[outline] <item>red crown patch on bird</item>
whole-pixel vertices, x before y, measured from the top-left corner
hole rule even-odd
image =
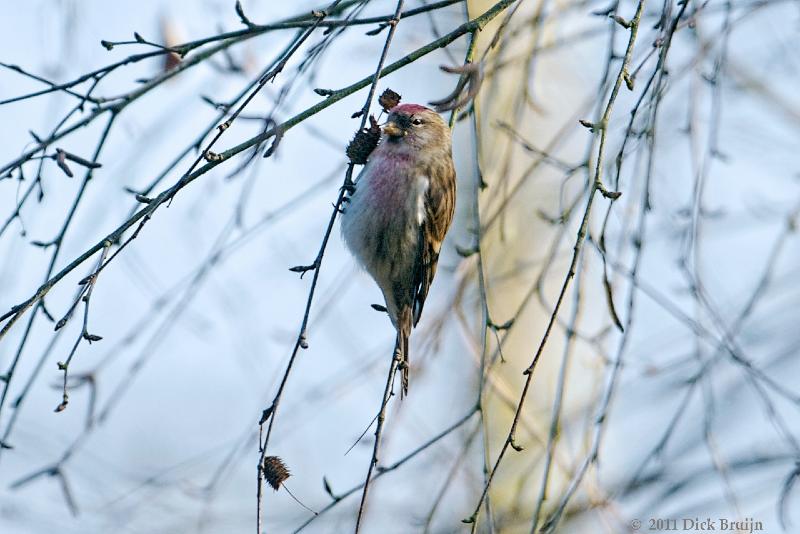
[[[418,104],[408,103],[398,105],[391,109],[391,113],[400,113],[413,114],[415,113],[429,110],[429,108]]]

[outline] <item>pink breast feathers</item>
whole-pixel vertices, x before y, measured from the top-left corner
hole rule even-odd
[[[377,208],[384,217],[403,209],[406,205],[412,184],[412,180],[408,168],[409,156],[399,153],[385,153],[384,157],[375,160],[370,171],[370,175],[367,185],[367,193],[372,199],[371,204]]]

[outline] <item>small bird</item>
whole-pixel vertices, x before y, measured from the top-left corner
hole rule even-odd
[[[409,364],[408,341],[412,327],[417,325],[436,270],[441,246],[453,218],[456,195],[455,169],[452,158],[451,133],[447,124],[436,112],[424,106],[415,104],[400,104],[391,109],[378,144],[355,182],[355,187],[342,216],[342,235],[348,247],[364,269],[371,275],[383,293],[388,314],[397,332],[395,354],[399,359],[402,372],[402,393],[407,395]]]

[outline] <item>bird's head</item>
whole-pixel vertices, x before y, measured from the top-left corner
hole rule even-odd
[[[439,114],[424,106],[416,104],[400,104],[390,111],[387,121],[383,127],[384,138],[387,146],[399,148],[405,147],[420,149],[441,149],[450,150],[450,132],[448,126]]]

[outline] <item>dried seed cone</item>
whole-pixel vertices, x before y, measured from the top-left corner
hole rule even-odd
[[[391,109],[395,107],[400,103],[401,99],[401,95],[387,88],[380,96],[378,101],[384,110],[388,113]]]
[[[357,132],[353,139],[349,144],[346,150],[346,154],[352,163],[362,165],[366,163],[369,156],[376,147],[380,138],[380,128],[373,116],[370,116],[370,127]]]
[[[264,458],[263,467],[263,475],[265,479],[273,489],[277,491],[285,480],[289,478],[290,473],[284,462],[278,456],[268,456]]]

